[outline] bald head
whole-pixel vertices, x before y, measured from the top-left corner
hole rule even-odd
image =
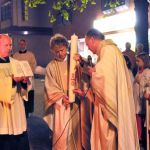
[[[4,34],[0,34],[0,57],[8,57],[10,54],[12,47],[12,40],[8,35]]]
[[[0,40],[7,39],[5,38],[9,38],[11,37],[7,34],[0,34]]]
[[[125,46],[126,48],[126,50],[130,50],[131,48],[131,43],[130,42],[126,42]]]

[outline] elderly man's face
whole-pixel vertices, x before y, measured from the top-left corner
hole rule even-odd
[[[0,38],[0,55],[1,57],[5,57],[9,56],[12,48],[12,41],[10,37],[5,35],[2,35]]]
[[[87,37],[86,35],[85,40],[85,42],[89,50],[94,54],[96,54],[95,41],[96,40],[92,37]]]
[[[66,58],[67,52],[67,47],[63,45],[59,45],[61,46],[55,46],[54,49],[53,49],[56,55],[58,60],[62,61]]]

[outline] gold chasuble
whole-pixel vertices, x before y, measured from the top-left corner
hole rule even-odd
[[[116,149],[121,150],[138,150],[139,148],[137,129],[135,113],[135,107],[134,103],[132,86],[128,70],[122,55],[120,51],[116,46],[111,40],[104,40],[97,51],[98,51],[98,61],[96,65],[96,72],[93,72],[91,82],[95,96],[94,112],[92,125],[91,142],[91,150],[114,150]],[[116,143],[116,138],[118,140]]]

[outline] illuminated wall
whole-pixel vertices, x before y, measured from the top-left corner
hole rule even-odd
[[[123,51],[125,48],[125,44],[126,42],[130,42],[132,46],[132,50],[135,51],[136,38],[134,28],[136,21],[135,12],[133,11],[128,11],[123,13],[122,13],[107,17],[99,19],[94,21],[93,26],[95,28],[99,30],[105,34],[106,38],[107,39],[111,39],[117,44],[121,51]]]

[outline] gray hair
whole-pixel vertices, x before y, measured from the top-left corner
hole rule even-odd
[[[105,38],[104,34],[97,30],[98,29],[93,29],[93,28],[89,30],[86,34],[87,37],[92,37],[96,39],[102,40],[106,39]]]
[[[55,34],[55,35],[51,37],[49,44],[50,45],[50,49],[53,50],[55,46],[61,46],[62,45],[66,47],[67,49],[69,46],[69,44],[67,38],[61,34]]]

